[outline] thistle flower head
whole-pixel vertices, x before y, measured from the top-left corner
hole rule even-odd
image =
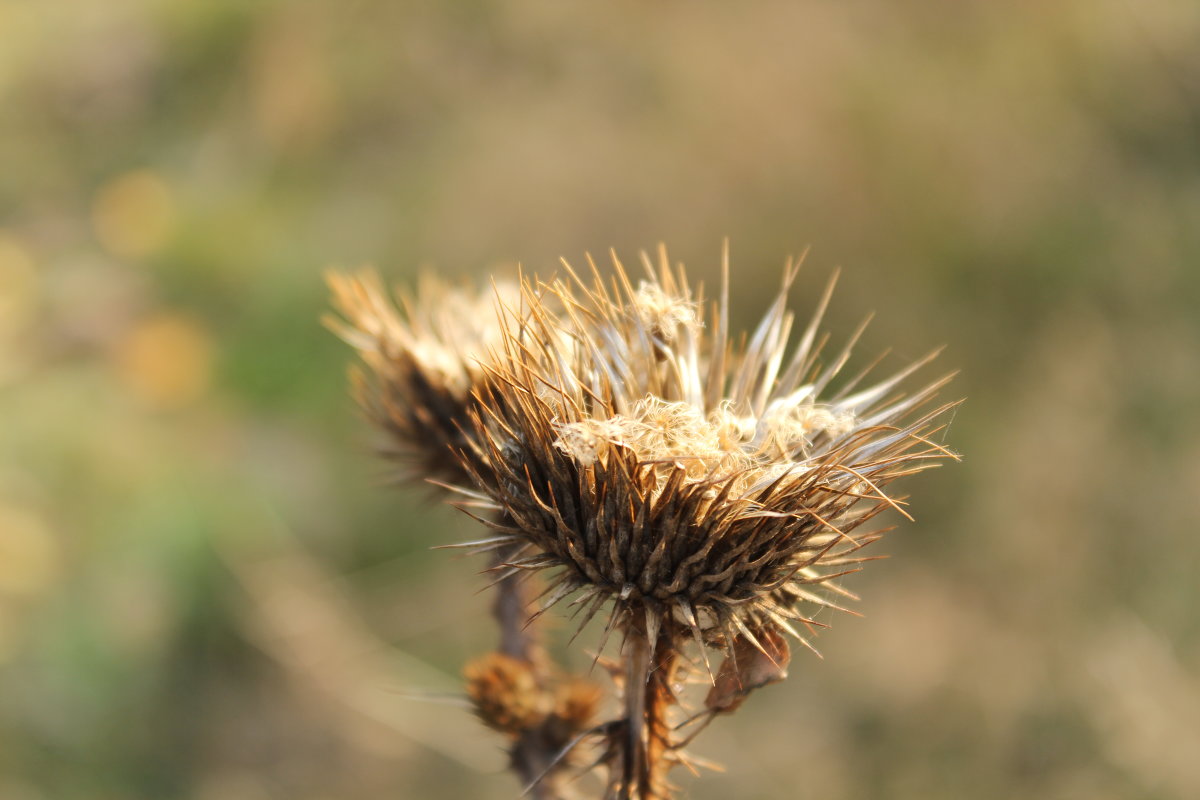
[[[366,414],[388,436],[388,454],[416,465],[420,474],[459,482],[465,477],[452,451],[464,447],[463,430],[475,401],[474,392],[488,379],[485,365],[494,349],[504,340],[500,317],[496,313],[496,303],[515,305],[520,295],[516,284],[498,284],[479,294],[449,285],[429,275],[422,277],[414,294],[398,294],[394,303],[375,271],[365,270],[354,275],[328,274],[334,305],[344,318],[326,317],[326,325],[357,350],[366,369],[356,368],[351,373],[354,395]]]
[[[817,311],[794,344],[787,295],[797,270],[786,268],[781,291],[752,335],[739,343],[729,335],[727,275],[720,300],[708,309],[681,269],[672,269],[664,256],[638,286],[614,257],[614,277],[607,283],[593,264],[590,282],[575,275],[546,284],[523,283],[523,322],[502,328],[503,343],[481,389],[460,464],[475,480],[480,498],[502,512],[486,548],[519,548],[505,565],[508,572],[552,570],[543,611],[576,592],[584,623],[608,603],[610,628],[619,623],[627,635],[690,635],[702,644],[728,648],[737,641],[773,640],[780,629],[808,642],[792,623],[816,626],[805,606],[835,606],[836,579],[863,559],[856,553],[880,532],[859,533],[859,527],[886,508],[902,508],[883,488],[895,478],[926,469],[952,454],[930,440],[947,405],[925,411],[946,378],[907,393],[900,388],[932,355],[864,388],[869,368],[838,384],[861,329],[832,357],[825,356],[826,337],[818,333],[833,283],[818,303]]]

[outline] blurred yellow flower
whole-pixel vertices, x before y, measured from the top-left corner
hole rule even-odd
[[[140,321],[118,343],[116,354],[116,367],[120,380],[139,400],[153,407],[170,408],[183,406],[203,396],[210,388],[214,352],[211,337],[198,321],[179,313],[164,312]]]
[[[118,176],[102,186],[96,194],[92,209],[92,224],[96,238],[107,253],[120,258],[139,259],[155,253],[167,242],[175,226],[176,211],[171,189],[162,177],[149,170],[135,170]]]

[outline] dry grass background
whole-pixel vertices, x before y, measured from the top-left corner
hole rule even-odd
[[[746,325],[771,295],[784,255],[813,246],[796,304],[805,309],[835,264],[846,268],[832,321],[844,333],[870,308],[880,313],[865,342],[912,357],[943,341],[967,398],[948,439],[968,460],[912,482],[917,522],[885,543],[893,558],[857,577],[865,619],[840,618],[820,641],[826,660],[797,656],[789,682],[758,693],[736,717],[713,724],[698,748],[730,769],[688,784],[691,798],[1188,798],[1200,796],[1200,537],[1200,6],[1190,0],[1019,2],[552,2],[79,0],[54,4],[0,0],[0,676],[0,797],[17,799],[513,798],[495,739],[440,693],[456,691],[458,665],[492,641],[475,565],[427,548],[472,535],[470,521],[409,491],[386,491],[341,379],[348,353],[315,322],[326,303],[320,270],[370,260],[403,281],[421,264],[476,277],[520,263],[539,269],[613,246],[628,256],[661,240],[699,276],[715,276],[722,237],[732,238],[737,310]]]

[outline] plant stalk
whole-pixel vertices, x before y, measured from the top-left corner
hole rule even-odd
[[[670,800],[672,789],[666,775],[674,764],[672,730],[668,717],[670,708],[678,702],[672,687],[678,666],[678,655],[672,628],[668,625],[659,630],[652,643],[645,628],[640,623],[633,623],[627,639],[624,734],[620,767],[619,800]]]
[[[506,577],[497,584],[492,613],[500,629],[498,652],[528,664],[538,692],[547,703],[553,700],[550,691],[551,668],[549,657],[541,643],[536,624],[529,621],[532,614],[529,598],[529,587],[523,584],[520,574]],[[531,787],[527,795],[534,800],[568,800],[570,796],[565,788],[563,771],[555,768],[554,760],[558,755],[559,748],[550,732],[543,726],[520,731],[510,749],[510,767],[524,787]],[[513,553],[501,550],[495,557],[495,565],[499,566],[509,561]]]

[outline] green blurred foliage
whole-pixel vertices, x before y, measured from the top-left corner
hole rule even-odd
[[[835,264],[845,266],[830,325],[844,335],[868,309],[878,311],[865,345],[911,357],[945,341],[944,364],[964,370],[951,391],[967,397],[947,436],[966,461],[911,482],[917,521],[885,543],[893,558],[853,578],[866,618],[839,617],[820,643],[826,659],[797,656],[790,682],[764,691],[698,741],[728,771],[684,781],[691,798],[1188,798],[1200,796],[1200,537],[1200,47],[1200,6],[1191,0],[1015,2],[532,2],[135,0],[0,1],[0,638],[0,797],[16,800],[134,798],[220,800],[516,796],[494,739],[450,700],[459,666],[492,642],[478,565],[428,548],[474,535],[470,521],[415,488],[392,488],[344,389],[348,350],[317,324],[326,304],[321,270],[373,261],[401,283],[423,265],[471,277],[616,249],[627,259],[659,242],[711,283],[725,236],[732,240],[738,322],[750,325],[774,289],[784,257],[812,246],[796,302],[803,313]]]

